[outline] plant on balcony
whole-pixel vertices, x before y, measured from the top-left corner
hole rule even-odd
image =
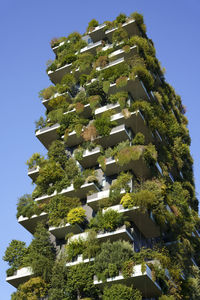
[[[7,276],[11,276],[15,274],[13,273],[20,268],[21,268],[26,265],[24,259],[28,252],[25,242],[24,242],[17,240],[12,240],[6,250],[3,259],[4,261],[8,262],[8,263],[10,267],[7,271]]]
[[[117,103],[117,102],[119,103],[121,108],[125,108],[127,106],[127,102],[129,98],[128,93],[126,92],[118,92],[114,94],[112,94],[110,95],[108,100],[112,103]]]
[[[49,202],[47,206],[48,216],[48,222],[49,226],[54,226],[56,227],[64,224],[67,223],[67,216],[70,210],[73,208],[80,206],[81,204],[80,200],[77,198],[67,197],[63,195],[57,195],[53,197],[52,197]]]
[[[75,207],[77,208],[73,208],[68,212],[67,217],[67,222],[71,224],[72,225],[77,224],[81,224],[85,221],[86,217],[86,215],[85,210],[81,207]]]
[[[97,275],[98,280],[103,280],[104,282],[106,278],[110,277],[114,277],[118,275],[120,270],[121,270],[124,262],[130,259],[133,255],[133,251],[132,247],[128,242],[122,241],[116,241],[112,243],[109,241],[106,242],[101,244],[101,247],[98,254],[96,255],[94,263],[95,274]]]
[[[96,19],[92,19],[88,24],[87,30],[86,31],[87,33],[93,31],[95,28],[96,27],[100,24],[99,23]]]
[[[12,294],[12,300],[23,300],[21,299],[33,300],[44,299],[45,296],[47,296],[49,286],[48,285],[41,277],[35,277],[28,280],[28,281],[20,285],[16,293]]]
[[[65,147],[63,142],[56,140],[57,141],[53,141],[49,148],[48,153],[48,158],[52,161],[56,161],[54,162],[59,163],[64,169],[66,162],[67,164],[67,156]]]
[[[38,223],[34,236],[34,238],[28,248],[28,253],[26,257],[25,261],[32,269],[35,276],[40,276],[44,280],[47,282],[50,280],[52,269],[54,263],[55,255],[55,250],[53,245],[50,240],[49,232],[47,231],[42,223]]]
[[[18,199],[17,208],[17,213],[16,215],[18,219],[21,216],[30,218],[32,216],[36,214],[37,215],[39,215],[43,210],[43,208],[38,206],[35,202],[30,194],[26,194],[24,195]]]
[[[27,164],[29,169],[39,166],[41,166],[44,162],[44,157],[39,153],[34,153],[31,157],[26,163]]]
[[[120,299],[127,300],[142,300],[142,296],[139,290],[132,288],[134,287],[129,287],[125,285],[121,284],[116,284],[108,287],[107,285],[104,289],[102,299],[105,300],[122,300]]]
[[[113,34],[112,39],[112,43],[115,44],[126,41],[128,38],[128,34],[126,30],[125,30],[121,27],[118,28],[118,30],[117,28]]]
[[[67,110],[69,106],[70,98],[69,94],[64,94],[66,95],[61,95],[53,98],[49,100],[48,106],[53,110],[54,109],[61,109],[61,107],[64,111],[68,111]]]
[[[116,84],[117,88],[121,88],[127,85],[127,80],[129,79],[125,76],[123,76],[119,77],[116,81]]]
[[[129,64],[125,62],[122,62],[115,65],[109,67],[101,71],[100,72],[99,77],[100,81],[103,77],[103,80],[108,81],[112,83],[116,83],[114,82],[120,77],[128,77],[130,69]]]
[[[53,38],[50,43],[52,48],[56,47],[57,46],[62,42],[67,40],[67,38],[65,37],[62,37],[58,38]]]
[[[52,272],[50,286],[50,288],[48,292],[48,299],[51,300],[61,300],[65,299],[65,290],[67,282],[67,270],[65,265],[66,263],[65,257],[63,256],[61,256],[61,257],[57,259],[53,267]]]
[[[100,81],[97,80],[93,82],[86,86],[86,92],[88,96],[92,96],[99,95],[103,100],[106,96],[105,93],[103,89],[103,83]]]
[[[99,56],[95,62],[94,64],[94,68],[100,67],[101,68],[102,68],[106,67],[109,62],[108,57],[109,56],[103,55],[101,56]]]
[[[124,220],[123,215],[111,209],[109,209],[103,213],[100,211],[98,211],[98,212],[94,218],[90,220],[90,225],[89,223],[90,228],[91,228],[97,231],[106,231],[110,232],[115,230],[119,227],[120,227],[124,224]]]
[[[70,267],[68,270],[67,277],[68,278],[66,288],[66,295],[68,295],[69,299],[82,299],[85,297],[87,300],[87,297],[91,297],[94,299],[98,298],[97,297],[97,289],[94,285],[93,283],[93,279],[94,273],[93,266],[89,264],[78,264],[78,265]]]
[[[144,83],[145,86],[149,91],[153,89],[154,84],[154,80],[152,76],[148,70],[143,66],[142,65],[138,65],[134,67],[133,66],[132,73],[129,78],[134,80],[136,75],[138,76],[140,80]]]
[[[140,132],[136,134],[132,141],[132,144],[135,145],[144,145],[145,143],[145,136],[141,133]]]
[[[41,100],[45,100],[43,99],[47,100],[51,98],[56,92],[56,87],[52,85],[48,86],[50,87],[44,89],[39,92],[39,97]]]
[[[109,206],[116,204],[119,202],[120,196],[121,191],[123,190],[126,192],[130,192],[131,187],[130,184],[131,181],[133,176],[129,173],[127,173],[121,172],[119,176],[117,178],[112,184],[110,188],[110,193],[108,202]]]
[[[74,71],[78,68],[80,72],[82,72],[87,71],[90,67],[91,69],[92,64],[94,60],[94,58],[92,54],[88,53],[82,53],[84,54],[79,54],[77,59],[78,60],[74,61],[73,66]]]
[[[38,121],[35,121],[35,133],[38,129],[39,130],[46,127],[47,125],[47,121],[41,116]]]
[[[111,121],[110,116],[111,116],[111,112],[108,111],[101,114],[101,116],[94,120],[94,125],[97,131],[100,136],[108,136],[110,133],[111,129],[117,125],[117,123],[113,121]]]
[[[102,100],[100,96],[98,95],[92,95],[94,96],[90,96],[88,99],[88,101],[92,110],[96,109],[100,104]]]
[[[98,135],[97,132],[96,128],[93,123],[89,124],[86,128],[85,127],[83,132],[82,135],[84,140],[87,141],[93,141],[97,136]]]
[[[116,17],[115,22],[116,25],[123,24],[126,22],[127,16],[125,14],[121,13]]]
[[[131,14],[131,18],[133,18],[136,22],[141,31],[142,31],[143,35],[146,35],[146,25],[144,24],[144,20],[142,15],[137,12],[135,12]]]
[[[36,185],[37,185],[32,195],[34,197],[43,196],[41,195],[48,194],[52,194],[56,188],[55,184],[58,182],[59,182],[65,177],[65,173],[60,164],[55,162],[56,161],[47,161],[44,166],[40,168],[40,173],[37,178],[36,181]]]

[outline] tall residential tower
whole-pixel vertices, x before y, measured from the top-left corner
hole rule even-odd
[[[66,37],[52,40],[51,45],[56,60],[50,62],[46,72],[53,84],[39,93],[46,110],[46,118],[41,117],[36,125],[36,136],[48,151],[45,157],[35,152],[28,162],[28,174],[36,186],[32,195],[24,195],[18,200],[17,214],[18,222],[35,237],[28,247],[21,241],[13,240],[5,252],[4,260],[8,261],[10,268],[7,272],[7,281],[18,289],[12,296],[12,300],[33,299],[65,300],[86,299],[120,300],[143,299],[155,300],[200,299],[199,252],[200,248],[199,233],[198,202],[195,196],[192,162],[189,148],[190,141],[184,107],[180,98],[165,80],[160,64],[155,55],[155,50],[152,40],[147,37],[143,17],[135,12],[129,17],[121,13],[113,22],[107,21],[100,25],[95,19],[91,20],[84,35],[75,32]]]

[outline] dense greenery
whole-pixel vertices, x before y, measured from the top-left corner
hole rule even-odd
[[[162,289],[162,294],[158,300],[200,299],[199,287],[200,277],[198,267],[194,267],[194,261],[199,265],[200,244],[198,231],[200,223],[198,215],[198,202],[195,191],[192,166],[193,162],[189,149],[190,141],[184,107],[180,98],[165,80],[152,40],[147,37],[143,16],[136,12],[128,16],[120,13],[114,21],[106,21],[100,30],[102,38],[100,46],[93,52],[79,32],[74,32],[66,37],[52,39],[51,46],[56,54],[55,60],[47,62],[47,72],[52,72],[68,64],[61,81],[40,91],[39,96],[48,108],[44,117],[40,117],[36,124],[36,130],[59,123],[59,127],[56,131],[59,138],[49,146],[46,158],[35,152],[27,162],[29,169],[39,167],[38,175],[35,181],[35,188],[32,195],[26,194],[19,198],[17,206],[17,218],[35,216],[35,221],[42,212],[46,212],[46,220],[44,224],[38,224],[32,241],[28,247],[21,241],[13,240],[7,248],[4,258],[10,267],[7,272],[8,277],[22,267],[30,267],[33,272],[31,279],[19,286],[17,292],[12,295],[12,300],[26,299],[34,300],[48,296],[50,300],[102,299],[129,300],[134,299],[141,300],[143,296],[136,286],[126,286],[124,281],[100,289],[93,283],[94,275],[105,283],[107,279],[122,274],[126,280],[133,274],[135,265],[141,265],[141,272],[144,273],[148,264],[153,280],[158,282]],[[66,223],[79,224],[85,231],[85,236],[81,235],[70,240],[74,226],[70,226],[66,239],[57,239],[48,233],[48,227],[65,225]],[[122,226],[126,227],[134,238],[134,244],[122,240],[102,242],[99,237],[102,232],[110,234]],[[144,214],[146,218],[160,230],[160,237],[147,238],[140,233],[135,220]],[[83,184],[95,182],[100,192],[109,189],[109,193],[92,203],[93,212],[87,207],[91,204],[86,197],[96,192],[89,189],[85,193]],[[124,138],[122,133],[110,136],[112,128],[124,124],[130,138]],[[86,33],[94,37],[99,22],[93,18],[88,25]],[[116,175],[106,176],[106,166],[111,158],[115,160]],[[92,158],[91,153],[83,159],[84,150],[90,151],[98,147],[100,151],[95,162]],[[34,199],[44,195],[50,195],[46,201],[35,201]],[[150,175],[139,176],[137,170],[142,174],[143,170],[149,170]],[[70,195],[63,194],[63,190],[70,187]],[[138,215],[128,214],[133,211],[136,206]],[[74,266],[66,267],[66,263],[76,262]],[[91,168],[85,167],[88,158]],[[90,259],[87,263],[79,263],[85,259]],[[113,206],[118,204],[119,213]],[[124,59],[118,60],[122,54]]]

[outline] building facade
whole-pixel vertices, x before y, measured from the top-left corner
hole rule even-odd
[[[7,275],[7,281],[18,289],[12,296],[12,300],[25,299],[73,299],[102,299],[106,300],[151,299],[200,299],[199,283],[198,254],[200,245],[199,234],[198,202],[195,195],[192,162],[189,149],[190,141],[184,107],[180,98],[165,80],[164,75],[156,56],[152,40],[147,37],[143,17],[136,12],[128,17],[121,13],[112,23],[107,21],[100,25],[94,19],[90,21],[86,32],[83,36],[75,32],[66,37],[52,40],[51,45],[56,59],[50,63],[46,71],[53,85],[41,91],[40,96],[46,109],[46,119],[41,117],[36,125],[36,136],[47,150],[47,157],[43,157],[35,152],[28,162],[28,175],[36,185],[32,195],[24,195],[19,200],[17,210],[18,223],[35,236],[28,248],[20,241],[12,241],[6,251],[4,258],[10,265]]]

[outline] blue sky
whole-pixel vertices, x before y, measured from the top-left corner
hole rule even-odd
[[[35,152],[46,153],[45,149],[34,136],[35,127],[34,122],[44,113],[44,109],[38,97],[38,92],[51,84],[45,72],[46,60],[55,58],[48,42],[54,37],[66,36],[73,31],[84,32],[89,21],[93,18],[97,19],[100,23],[106,20],[113,20],[121,11],[128,15],[135,10],[144,15],[148,35],[154,42],[158,58],[166,69],[166,77],[168,81],[182,98],[183,103],[186,107],[190,133],[192,139],[191,152],[194,159],[194,170],[197,193],[200,191],[199,185],[200,173],[199,165],[200,161],[199,151],[200,145],[200,115],[199,92],[200,78],[199,74],[200,66],[199,54],[200,50],[200,37],[199,33],[200,23],[200,0],[170,0],[166,1],[154,0],[103,0],[99,1],[85,0],[70,1],[62,0],[55,1],[51,0],[0,0],[0,32],[1,42],[0,55],[1,115],[0,119],[1,137],[0,155],[1,197],[0,224],[1,245],[0,249],[0,291],[1,299],[5,300],[10,299],[10,295],[15,289],[5,282],[5,272],[7,265],[1,259],[7,246],[12,239],[18,239],[30,242],[31,236],[22,226],[18,224],[15,216],[17,199],[25,193],[31,193],[33,189],[31,182],[27,175],[26,160]]]

